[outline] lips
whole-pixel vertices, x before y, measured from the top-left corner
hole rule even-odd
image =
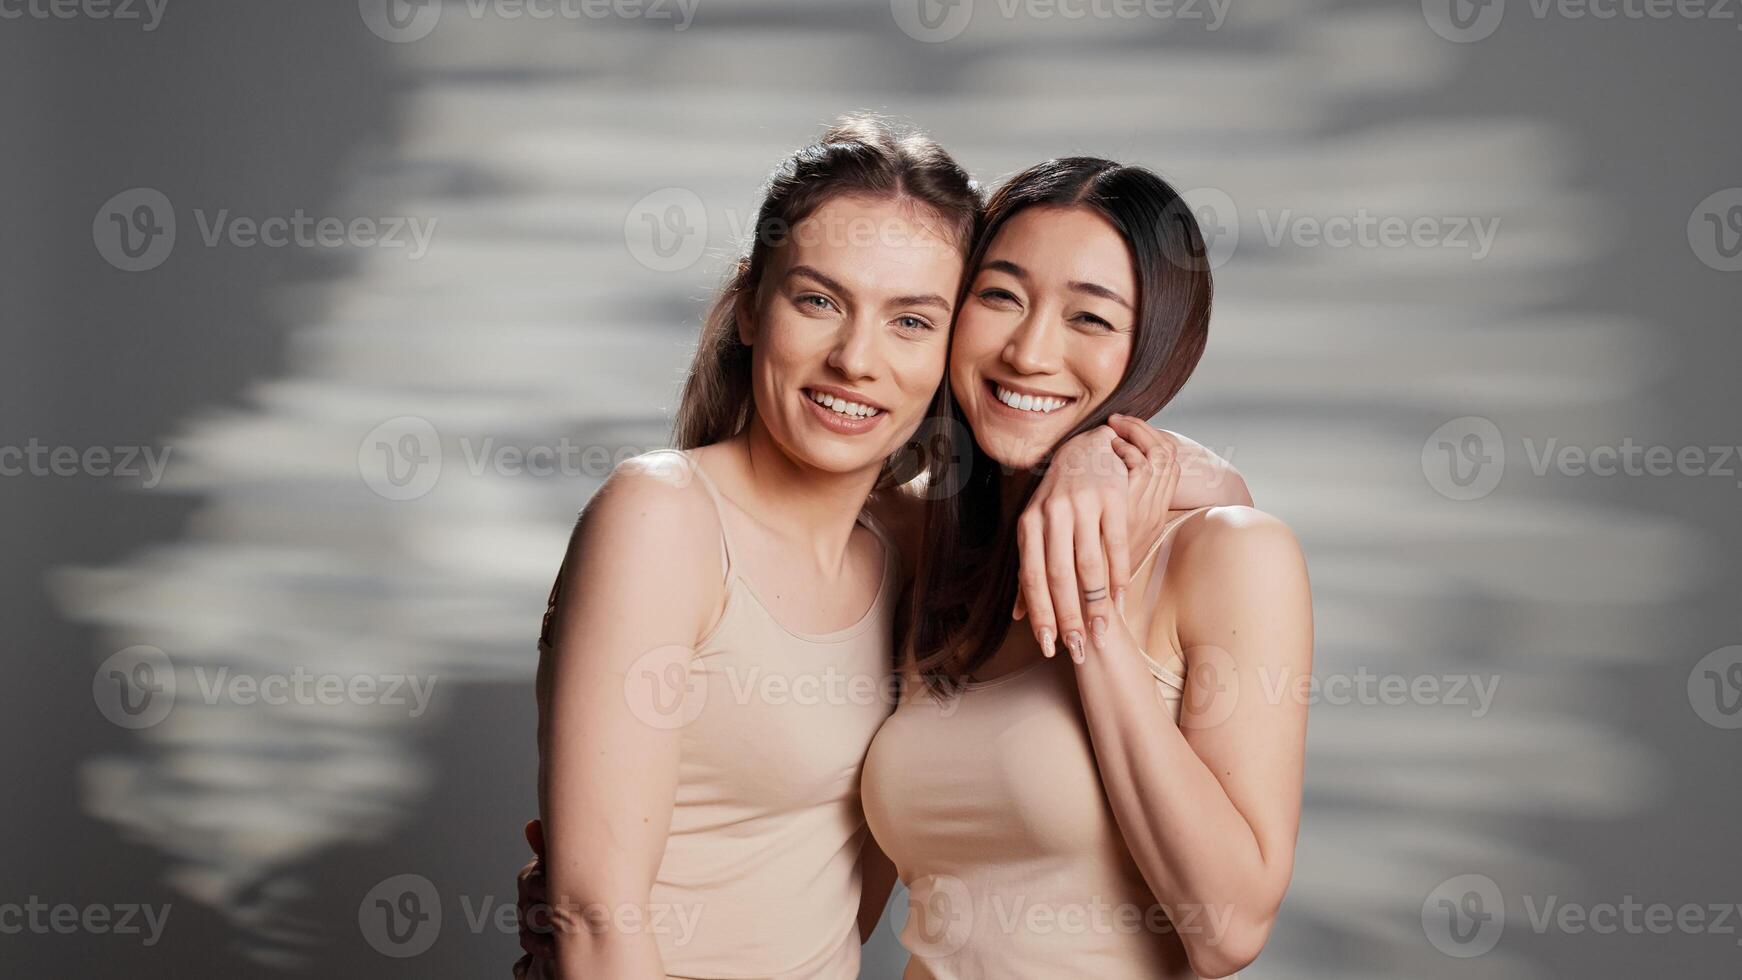
[[[1020,390],[1007,387],[988,378],[986,386],[993,399],[1000,405],[1016,415],[1038,419],[1053,413],[1075,401],[1074,397]]]
[[[847,397],[847,393],[837,389],[807,388],[802,391],[802,401],[809,411],[826,429],[841,435],[857,435],[876,429],[888,413],[883,407]]]

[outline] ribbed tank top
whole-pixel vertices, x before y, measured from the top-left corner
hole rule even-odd
[[[858,518],[883,545],[883,573],[877,595],[857,623],[822,635],[789,630],[775,618],[734,564],[730,528],[733,508],[692,456],[681,454],[713,502],[720,522],[727,597],[715,621],[695,648],[681,708],[670,712],[674,726],[681,724],[681,747],[675,803],[667,842],[651,893],[651,914],[667,917],[663,928],[655,928],[666,973],[673,978],[852,980],[858,976],[860,949],[857,921],[860,891],[858,859],[867,832],[859,798],[859,775],[870,740],[895,705],[891,658],[900,562],[889,537],[868,513]]]
[[[899,937],[911,955],[904,980],[1053,980],[1064,977],[1128,980],[1194,977],[1166,910],[1159,908],[1125,844],[1102,786],[1071,662],[1062,654],[980,682],[970,682],[955,698],[939,702],[915,678],[872,744],[863,773],[864,803],[869,826],[910,892],[908,917]],[[1166,546],[1181,517],[1170,524],[1134,571],[1131,601],[1152,609],[1160,590],[1160,573],[1140,578]],[[1185,680],[1144,654],[1161,700],[1177,718]]]

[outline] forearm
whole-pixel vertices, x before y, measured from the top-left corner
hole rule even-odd
[[[1077,667],[1079,688],[1103,786],[1125,842],[1158,903],[1173,916],[1182,941],[1198,972],[1217,976],[1241,968],[1263,944],[1286,884],[1289,869],[1272,866],[1252,828],[1211,770],[1204,764],[1156,693],[1156,683],[1129,633],[1122,628],[1111,631],[1108,649]]]
[[[551,918],[554,928],[556,977],[574,980],[597,977],[624,978],[628,980],[664,980],[666,975],[657,941],[650,931],[637,927],[651,920],[647,904],[576,899],[569,901],[553,900]]]

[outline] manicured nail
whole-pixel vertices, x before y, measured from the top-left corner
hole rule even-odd
[[[1050,628],[1043,628],[1040,632],[1040,644],[1043,653],[1046,657],[1050,657],[1054,656],[1055,650],[1055,635]]]
[[[1097,650],[1104,651],[1106,642],[1106,622],[1104,617],[1095,616],[1091,624],[1091,635]]]
[[[1073,630],[1067,634],[1066,644],[1071,653],[1073,660],[1080,665],[1085,662],[1084,643],[1082,635],[1079,631]]]

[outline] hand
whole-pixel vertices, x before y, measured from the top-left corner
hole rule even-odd
[[[515,965],[513,976],[518,980],[541,980],[555,975],[555,944],[553,938],[543,862],[545,847],[541,820],[533,819],[524,826],[526,839],[535,857],[521,869],[517,876],[517,907],[520,945],[525,953]]]
[[[1012,617],[1027,616],[1043,655],[1053,657],[1055,637],[1063,640],[1074,661],[1083,662],[1085,627],[1099,649],[1130,576],[1127,519],[1129,484],[1128,459],[1141,459],[1143,454],[1133,447],[1121,454],[1114,444],[1123,441],[1111,427],[1101,426],[1077,436],[1059,448],[1023,514],[1018,518],[1019,596]]]

